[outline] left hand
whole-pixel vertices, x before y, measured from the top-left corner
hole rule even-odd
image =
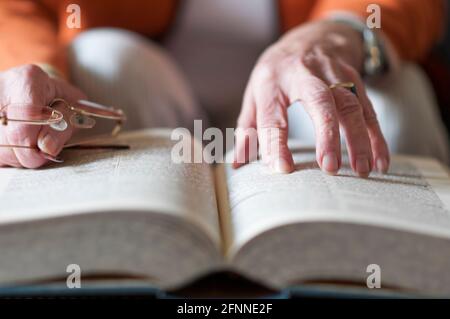
[[[252,72],[244,97],[241,113],[238,120],[237,140],[234,168],[256,157],[256,154],[247,154],[248,139],[243,138],[248,130],[257,128],[258,142],[263,161],[267,163],[276,171],[287,173],[294,169],[292,155],[287,145],[288,135],[288,126],[287,109],[294,101],[299,100],[309,115],[315,127],[316,143],[316,160],[321,169],[330,174],[336,174],[341,165],[340,133],[338,128],[342,127],[345,134],[351,167],[359,176],[367,177],[374,166],[381,172],[386,172],[389,165],[389,152],[372,105],[367,95],[360,74],[362,68],[364,53],[361,35],[348,25],[324,20],[317,22],[309,23],[298,27],[287,34],[263,53]],[[329,89],[330,85],[339,82],[352,82],[356,84],[357,96],[345,88]],[[263,129],[277,129],[278,135],[263,134]]]
[[[73,102],[85,98],[84,94],[79,90],[63,80],[49,77],[39,66],[29,64],[16,67],[0,72],[0,107],[11,106],[6,108],[8,116],[12,118],[32,118],[40,115],[44,106],[48,106],[55,98],[63,98],[68,101]],[[11,122],[6,125],[0,125],[0,144],[9,145],[24,145],[32,148],[16,148],[4,147],[0,148],[0,166],[6,166],[32,168],[39,168],[48,162],[48,158],[44,154],[56,157],[63,148],[66,141],[71,137],[73,130],[69,121],[67,130],[61,131],[54,130],[47,125],[28,125],[20,123]],[[66,108],[61,108],[61,113],[67,112]]]

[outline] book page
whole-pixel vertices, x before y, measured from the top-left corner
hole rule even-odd
[[[62,155],[66,162],[59,164],[52,164],[37,170],[6,168],[0,168],[0,224],[59,217],[66,215],[96,212],[126,211],[137,211],[163,213],[180,216],[200,226],[219,247],[220,245],[220,235],[212,169],[206,164],[174,164],[171,159],[171,148],[174,142],[170,141],[170,133],[166,130],[148,130],[139,132],[125,133],[113,143],[125,143],[130,145],[130,150],[65,150]]]
[[[358,223],[405,230],[441,236],[450,237],[450,214],[449,210],[450,182],[446,171],[436,161],[412,157],[394,156],[389,174],[372,173],[369,179],[359,178],[351,171],[347,159],[343,159],[343,167],[337,176],[329,176],[321,172],[316,162],[314,150],[297,148],[293,146],[296,171],[288,175],[272,174],[268,168],[258,163],[253,163],[236,170],[227,165],[226,170],[228,188],[231,226],[233,231],[233,246],[231,254],[251,239],[264,232],[279,226],[300,222],[312,222],[317,221]]]

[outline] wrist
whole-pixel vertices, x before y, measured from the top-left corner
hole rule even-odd
[[[361,74],[364,73],[365,51],[363,38],[360,32],[348,25],[334,21],[328,21],[328,23],[332,24],[332,28],[340,35],[345,39],[345,45],[342,52],[342,57],[345,62],[350,65]]]
[[[363,58],[361,74],[365,77],[368,78],[376,77],[384,74],[388,72],[391,66],[390,56],[387,53],[384,40],[381,36],[371,29],[360,19],[351,15],[336,15],[327,18],[335,23],[345,25],[349,28],[351,28],[358,33],[361,40],[362,46]]]

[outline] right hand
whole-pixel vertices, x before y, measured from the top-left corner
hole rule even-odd
[[[389,166],[389,151],[378,122],[374,108],[368,97],[360,74],[364,61],[364,47],[360,33],[349,26],[325,19],[299,26],[290,31],[264,52],[256,64],[252,73],[245,93],[236,136],[236,159],[234,164],[236,168],[256,158],[257,154],[252,147],[249,152],[246,135],[253,137],[256,129],[262,162],[266,163],[279,173],[291,173],[294,169],[293,157],[288,145],[288,115],[287,108],[296,101],[300,101],[307,112],[315,128],[316,144],[316,162],[324,172],[333,175],[337,173],[342,163],[341,155],[340,128],[345,134],[350,166],[357,175],[367,177],[375,166],[379,172],[385,173]],[[331,89],[330,85],[344,82],[354,82],[358,95],[342,87]]]
[[[15,107],[7,107],[7,117],[12,118],[26,118],[39,112],[43,106],[47,106],[56,98],[62,98],[69,102],[73,102],[85,98],[83,93],[63,80],[51,78],[39,67],[35,65],[24,65],[0,72],[0,107],[11,105]],[[5,126],[0,124],[0,144],[8,144],[33,146],[37,149],[12,148],[0,147],[0,166],[7,166],[31,168],[37,168],[48,162],[42,153],[57,156],[62,149],[67,140],[71,137],[73,130],[70,124],[65,131],[55,131],[47,125],[39,126],[10,122]]]

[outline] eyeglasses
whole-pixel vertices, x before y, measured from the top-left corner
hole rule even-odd
[[[9,118],[6,113],[6,107],[0,108],[0,124],[5,126],[10,122],[16,122],[24,124],[33,125],[48,125],[52,126],[64,121],[63,116],[61,112],[54,109],[49,106],[45,106],[44,108],[40,110],[40,114],[29,114],[26,119],[24,118]],[[15,106],[19,104],[15,104]]]
[[[49,105],[40,109],[36,109],[36,114],[30,114],[27,112],[26,117],[8,117],[7,112],[8,108],[17,108],[16,113],[20,113],[20,109],[26,105],[14,104],[0,107],[0,124],[5,126],[12,122],[27,125],[47,125],[57,131],[63,131],[67,129],[68,125],[64,115],[60,110],[56,110],[55,107],[62,106],[66,108],[69,118],[69,122],[74,128],[87,129],[93,128],[96,124],[96,118],[116,121],[116,123],[109,136],[116,136],[120,131],[124,122],[126,121],[126,116],[122,110],[85,100],[79,100],[72,104],[61,98],[55,98]],[[129,147],[125,145],[108,144],[106,145],[97,144],[102,139],[96,138],[97,139],[65,145],[64,148],[75,148],[79,147],[85,149],[123,149]],[[36,146],[5,144],[0,144],[0,147],[16,148],[37,149],[46,158],[55,162],[60,162],[63,160],[41,152]],[[92,140],[96,144],[89,145]]]
[[[73,113],[69,119],[70,124],[76,128],[87,129],[95,127],[96,122],[95,118],[97,118],[116,121],[116,125],[110,134],[113,136],[117,135],[120,131],[124,122],[126,121],[126,117],[121,109],[106,106],[86,100],[78,100],[75,104],[70,104],[63,99],[57,98],[52,101],[50,107],[56,106],[58,104],[64,105],[67,109]]]

